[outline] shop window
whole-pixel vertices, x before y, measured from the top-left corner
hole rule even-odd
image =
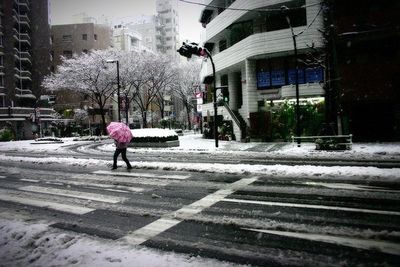
[[[82,34],[82,40],[87,40],[87,34]]]
[[[257,60],[256,70],[257,88],[260,90],[279,88],[286,85],[294,85],[296,82],[296,69],[293,57],[285,57],[287,58],[282,58],[266,60]],[[309,67],[299,62],[298,65],[298,80],[299,84],[312,83],[318,83],[323,81],[324,77],[324,69],[320,66]]]

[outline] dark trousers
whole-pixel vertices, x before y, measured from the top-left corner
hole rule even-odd
[[[125,162],[128,168],[132,167],[129,161],[126,156],[127,148],[117,148],[115,151],[113,158],[113,167],[117,167],[117,159],[120,153],[121,154],[122,158]]]

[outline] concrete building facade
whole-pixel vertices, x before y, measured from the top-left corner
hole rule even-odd
[[[218,107],[218,115],[222,116],[224,120],[232,121],[235,135],[238,141],[246,136],[243,124],[248,128],[256,127],[252,119],[266,102],[288,99],[294,99],[296,95],[295,85],[294,46],[291,27],[296,35],[298,58],[305,60],[307,54],[315,50],[322,49],[324,45],[321,32],[318,30],[323,28],[323,19],[319,0],[296,0],[292,1],[284,0],[238,0],[234,1],[208,0],[201,16],[200,21],[206,29],[204,44],[211,51],[216,70],[216,83],[218,95],[228,99],[228,107],[222,106]],[[299,92],[300,98],[318,97],[324,96],[323,82],[324,74],[322,67],[308,67],[302,64],[299,68]],[[213,103],[207,103],[203,105],[202,117],[205,122],[214,116]],[[213,75],[210,59],[202,70],[202,75],[205,80]],[[291,19],[290,27],[286,19],[287,15]],[[282,6],[286,6],[286,13],[282,13]],[[253,12],[248,10],[260,9],[262,12]]]
[[[156,37],[156,41],[157,51],[163,54],[167,55],[175,61],[179,61],[179,54],[176,52],[178,48],[180,40],[179,37],[179,25],[178,4],[178,0],[156,0],[156,9],[159,22],[159,29],[158,33]]]
[[[69,58],[76,54],[87,53],[91,50],[98,50],[110,48],[113,44],[113,38],[112,29],[107,25],[100,25],[92,23],[77,23],[79,24],[51,25],[52,51],[52,56],[53,58],[51,70],[56,71],[57,66],[62,63],[61,58],[62,56]],[[56,103],[53,107],[58,111],[62,111],[66,109],[70,109],[83,108],[86,100],[79,94],[72,94],[68,91],[62,91],[56,91]]]

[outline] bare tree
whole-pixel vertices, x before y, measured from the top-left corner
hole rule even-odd
[[[179,78],[177,83],[173,87],[174,91],[179,98],[182,102],[183,106],[185,107],[188,126],[189,129],[191,129],[191,123],[190,114],[193,109],[193,105],[192,101],[198,88],[200,88],[201,81],[200,78],[201,64],[201,60],[192,60],[179,65]]]
[[[55,91],[65,89],[71,90],[79,93],[86,94],[98,107],[100,112],[102,123],[103,132],[107,131],[105,128],[106,126],[105,115],[109,101],[112,97],[114,93],[114,86],[116,77],[115,70],[106,63],[106,60],[118,56],[116,50],[105,50],[91,51],[91,53],[79,55],[80,56],[74,55],[71,59],[63,58],[62,63],[58,68],[56,72],[46,77],[43,82],[43,85],[46,89]]]

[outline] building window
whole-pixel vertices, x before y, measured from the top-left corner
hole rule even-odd
[[[97,34],[94,34],[94,40],[97,40]]]
[[[0,96],[0,107],[5,107],[5,96],[1,95],[3,96]]]
[[[4,87],[4,76],[2,75],[0,75],[0,87]]]
[[[222,40],[220,41],[219,42],[219,51],[221,52],[225,50],[226,48],[227,50],[227,42],[226,40]]]
[[[4,57],[2,54],[0,57],[0,66],[3,66],[4,62]]]
[[[229,27],[230,33],[230,44],[233,45],[239,42],[244,39],[253,34],[253,21],[243,21],[245,22],[241,22],[233,24]]]
[[[87,40],[87,34],[82,34],[82,40]]]
[[[291,26],[294,27],[304,26],[307,25],[306,10],[305,6],[305,1],[303,0],[295,1],[285,2],[278,5],[270,6],[271,9],[276,9],[276,11],[266,12],[266,31],[274,31],[282,29],[286,29],[289,28],[288,21],[287,23],[286,16],[290,17]],[[286,12],[286,15],[283,15],[279,9],[281,6],[285,6],[289,8]]]
[[[72,51],[68,50],[64,50],[63,52],[63,56],[67,58],[72,58]]]
[[[72,35],[63,35],[62,38],[62,42],[72,42]]]
[[[286,85],[294,85],[296,81],[296,70],[293,57],[288,57],[286,58],[276,58],[268,60],[258,60],[256,64],[256,70],[257,88],[261,90],[268,89],[279,88]],[[323,68],[319,66],[307,66],[299,64],[298,74],[298,78],[299,84],[312,83],[318,83],[323,81],[324,75]]]

